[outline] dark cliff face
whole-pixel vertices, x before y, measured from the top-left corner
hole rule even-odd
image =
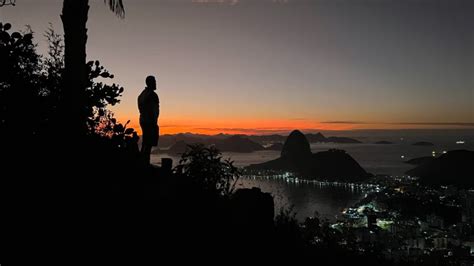
[[[285,142],[281,153],[281,157],[285,159],[290,159],[290,160],[306,158],[310,157],[312,153],[311,152],[310,145],[307,139],[303,133],[298,130],[294,130],[288,137]]]
[[[442,155],[439,157],[424,163],[413,169],[406,172],[409,175],[419,177],[421,183],[433,185],[454,185],[464,187],[474,187],[474,151],[462,150],[454,150]]]

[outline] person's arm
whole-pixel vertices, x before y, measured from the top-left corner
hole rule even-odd
[[[154,96],[155,94],[154,101],[155,105],[155,109],[156,119],[158,119],[160,112],[160,107],[159,98],[157,94],[155,92]]]

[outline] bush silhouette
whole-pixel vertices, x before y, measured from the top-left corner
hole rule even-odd
[[[189,145],[187,149],[182,156],[178,166],[175,168],[175,172],[190,180],[198,188],[204,191],[226,197],[230,196],[233,192],[238,179],[241,177],[241,171],[233,165],[233,161],[229,159],[223,159],[221,152],[214,147],[206,147],[201,144],[197,144],[193,145]]]

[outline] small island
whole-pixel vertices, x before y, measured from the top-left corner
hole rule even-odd
[[[411,145],[418,146],[434,146],[434,144],[430,142],[422,141],[414,143]]]
[[[376,142],[375,143],[375,144],[386,145],[395,144],[393,142],[387,141],[378,141]]]
[[[337,143],[352,144],[363,143],[360,141],[352,138],[344,137],[336,137],[334,136],[326,137],[321,133],[320,132],[315,134],[310,133],[306,135],[307,140],[311,143]]]

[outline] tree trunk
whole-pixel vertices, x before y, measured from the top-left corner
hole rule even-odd
[[[80,136],[86,133],[87,128],[86,123],[87,116],[85,90],[86,88],[86,54],[87,32],[86,24],[88,19],[89,4],[89,0],[64,0],[61,18],[63,23],[65,38],[65,69],[63,79],[63,86],[62,90],[63,100],[63,107],[60,114],[61,126],[66,127],[61,130],[67,135]]]

